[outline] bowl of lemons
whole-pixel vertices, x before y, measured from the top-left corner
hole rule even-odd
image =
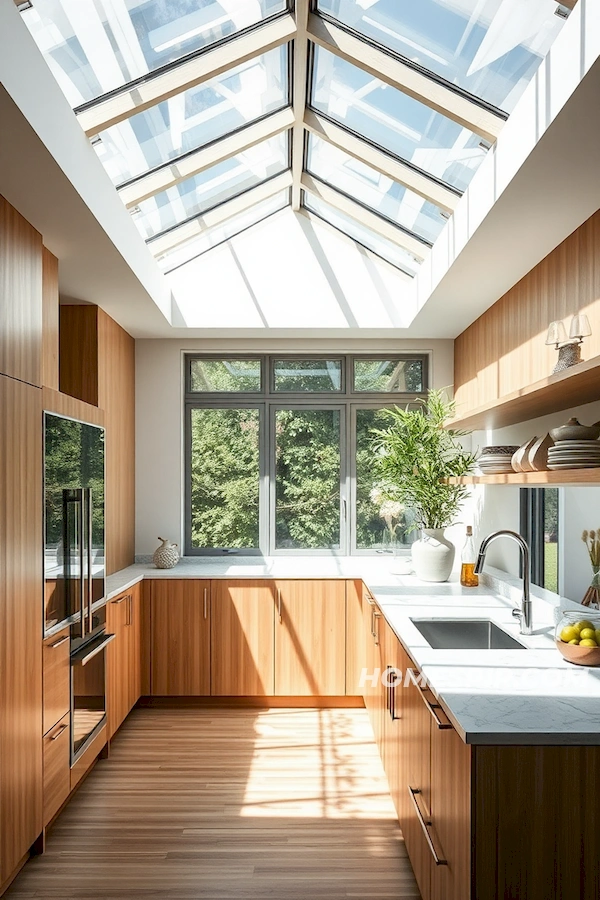
[[[555,639],[558,650],[569,662],[579,665],[590,666],[600,666],[600,611],[592,610],[587,610],[584,618],[578,610],[563,610],[561,618],[556,627]]]

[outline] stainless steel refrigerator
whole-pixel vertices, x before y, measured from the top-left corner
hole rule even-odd
[[[78,758],[106,722],[106,675],[105,648],[114,636],[106,634],[104,488],[104,429],[47,412],[44,416],[44,453],[45,535],[44,558],[44,635],[50,636],[70,626],[71,652],[71,761]]]

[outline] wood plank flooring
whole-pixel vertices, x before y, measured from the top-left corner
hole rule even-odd
[[[110,759],[100,761],[50,831],[45,855],[31,860],[5,896],[11,900],[38,898],[73,900],[271,900],[370,900],[419,897],[366,711],[361,709],[316,710],[312,709],[135,709],[112,743]]]

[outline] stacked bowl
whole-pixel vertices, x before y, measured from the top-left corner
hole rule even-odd
[[[573,417],[564,425],[549,432],[556,443],[548,450],[548,466],[550,470],[591,468],[600,467],[600,423],[590,426],[584,426]]]
[[[513,472],[511,460],[514,453],[519,449],[518,446],[506,445],[488,446],[483,448],[482,453],[477,462],[482,474],[504,474]]]

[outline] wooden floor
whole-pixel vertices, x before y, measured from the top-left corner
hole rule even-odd
[[[135,709],[113,741],[110,758],[98,764],[52,828],[44,856],[30,860],[5,897],[11,898],[68,898],[80,900],[147,900],[239,900],[327,900],[419,897],[365,709],[326,710],[286,709],[259,710]]]

